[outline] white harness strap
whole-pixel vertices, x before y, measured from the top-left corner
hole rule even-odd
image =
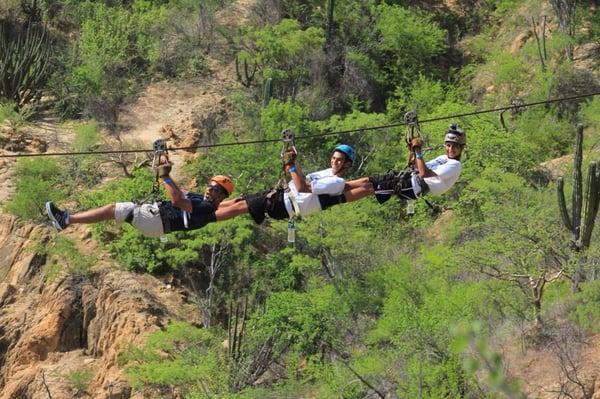
[[[288,198],[289,198],[292,205],[294,215],[293,216],[293,217],[300,216],[300,210],[296,197],[290,189],[288,187]]]
[[[187,230],[189,228],[189,224],[190,212],[183,210],[182,209],[183,216],[184,226]],[[187,198],[187,194],[188,193],[184,194],[184,198],[188,199]]]

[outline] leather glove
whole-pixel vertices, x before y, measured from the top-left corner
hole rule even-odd
[[[290,165],[294,164],[296,160],[297,154],[296,152],[292,150],[287,150],[283,155],[283,161],[285,165]]]
[[[171,164],[163,164],[158,167],[158,176],[161,178],[168,177],[170,173],[172,167]]]
[[[412,137],[410,144],[410,148],[412,149],[416,147],[421,148],[423,144],[423,140],[421,138],[417,137],[413,138]]]

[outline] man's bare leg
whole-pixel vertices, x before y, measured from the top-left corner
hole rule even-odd
[[[351,202],[359,200],[364,198],[370,196],[374,195],[374,189],[371,183],[369,183],[363,186],[344,191],[344,196],[347,202]]]
[[[248,213],[248,207],[246,201],[240,198],[235,200],[227,201],[227,203],[224,207],[220,206],[216,212],[216,220],[219,221],[230,219],[243,214]]]
[[[69,224],[83,223],[85,224],[90,223],[94,223],[103,221],[112,220],[115,218],[115,203],[109,204],[99,208],[96,208],[73,214],[69,215]]]

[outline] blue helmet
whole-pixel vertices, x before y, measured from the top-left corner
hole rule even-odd
[[[336,146],[334,150],[334,151],[338,151],[341,152],[346,155],[347,159],[348,159],[353,163],[354,163],[356,159],[356,155],[354,149],[350,146],[345,144],[341,144],[337,146]]]

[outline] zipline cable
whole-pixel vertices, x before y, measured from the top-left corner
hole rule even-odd
[[[572,100],[597,96],[600,95],[600,92],[595,92],[528,103],[524,104],[512,105],[483,110],[432,118],[418,121],[420,123],[428,123],[471,116],[520,108],[523,108]],[[153,152],[153,149],[133,149],[131,150],[111,150],[89,151],[62,152],[46,153],[28,153],[6,154],[0,154],[0,158],[40,157],[43,156],[64,156],[87,155],[120,154],[148,152]],[[296,136],[295,140],[307,139],[337,135],[348,134],[378,130],[382,130],[407,125],[406,121],[398,123],[331,132],[300,136]],[[168,147],[169,151],[187,150],[242,145],[247,145],[267,143],[277,143],[281,141],[280,139],[264,139],[258,140],[199,145],[182,147]]]

